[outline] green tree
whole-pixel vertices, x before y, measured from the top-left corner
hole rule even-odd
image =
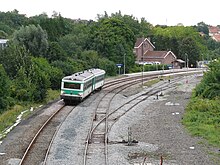
[[[194,67],[195,66],[197,61],[200,59],[201,53],[202,52],[206,52],[207,48],[203,39],[195,28],[191,27],[177,26],[173,26],[175,27],[155,27],[153,31],[152,42],[155,43],[157,50],[171,50],[177,57],[178,58],[185,59],[185,54],[187,53],[190,60],[190,66],[192,63]]]
[[[199,22],[197,25],[197,29],[199,32],[203,32],[204,34],[209,35],[209,32],[208,25],[203,22]]]
[[[91,29],[93,32],[90,33],[90,39],[88,45],[89,49],[91,49],[95,50],[101,55],[106,58],[107,58],[111,61],[113,61],[116,63],[123,63],[123,59],[124,53],[126,54],[126,58],[127,66],[132,66],[134,63],[134,58],[133,49],[135,41],[134,33],[132,31],[124,22],[116,18],[104,18],[106,19],[102,19],[93,27]],[[123,47],[123,51],[122,53],[122,49]]]
[[[19,101],[34,101],[34,93],[36,90],[36,88],[34,84],[32,83],[30,75],[28,75],[26,69],[24,67],[20,67],[17,73],[16,77],[13,81],[12,92],[12,97],[18,100]]]
[[[19,10],[18,12],[16,9],[10,12],[0,12],[0,18],[1,22],[0,24],[3,24],[8,26],[9,28],[14,30],[18,29],[23,25],[27,25],[28,21],[28,18],[24,15],[26,14],[19,14]],[[4,31],[10,35],[13,33],[10,33],[11,30],[7,31]]]
[[[11,79],[15,78],[17,74],[17,73],[21,67],[28,68],[30,68],[31,62],[31,55],[24,47],[20,46],[14,44],[9,42],[7,47],[6,48],[2,50],[0,48],[0,59],[1,63],[5,69],[6,72]],[[25,70],[27,70],[26,68]]]
[[[88,50],[90,51],[85,51],[80,54],[80,58],[81,60],[86,62],[86,67],[87,69],[92,68],[97,68],[98,66],[98,61],[100,57],[99,57],[97,52],[96,51]]]
[[[47,31],[48,36],[48,40],[52,42],[54,41],[57,42],[59,41],[59,38],[67,34],[71,33],[72,29],[72,20],[63,18],[60,14],[58,15],[54,14],[52,18],[48,18],[47,15],[43,14],[42,14],[31,19],[34,24],[39,24],[43,29]]]
[[[220,96],[220,69],[219,71],[220,65],[220,61],[213,61],[209,66],[210,70],[206,73],[205,74],[200,84],[196,87],[195,94],[197,96],[204,98],[213,99],[217,98],[217,100]]]
[[[189,68],[192,64],[195,68],[196,64],[196,62],[199,58],[199,48],[196,44],[194,40],[191,38],[188,37],[183,39],[179,46],[181,58],[184,59],[187,57],[189,61],[188,62],[188,63]]]
[[[106,58],[99,58],[98,63],[99,68],[100,68],[106,71],[106,74],[109,76],[115,76],[117,72],[117,69],[114,62],[111,61]]]
[[[83,63],[82,61],[78,60],[74,60],[70,58],[69,58],[65,61],[55,61],[51,63],[52,66],[58,68],[62,70],[65,76],[70,75],[77,72],[84,70]],[[86,67],[86,64],[85,65]]]
[[[18,30],[14,32],[12,41],[16,44],[22,46],[24,45],[27,50],[30,51],[31,54],[36,57],[44,57],[47,51],[48,47],[47,34],[40,26],[41,25],[34,26],[36,25],[30,25],[26,26],[23,26]]]
[[[10,84],[11,82],[5,71],[3,66],[0,63],[0,113],[4,111],[8,107],[9,103],[8,99],[10,95]]]
[[[67,35],[66,35],[60,38],[59,43],[60,45],[69,57],[73,57],[73,58],[77,57],[77,53],[78,55],[83,49],[81,43],[80,44],[81,38],[79,37],[76,36],[78,35],[69,34]]]
[[[45,55],[46,59],[50,62],[58,60],[65,60],[67,58],[67,54],[66,53],[60,45],[56,42],[51,42],[49,45],[48,53]]]
[[[50,78],[47,71],[49,67],[48,65],[46,69],[44,63],[45,60],[42,58],[32,58],[32,65],[30,73],[30,77],[31,81],[34,85],[35,86],[35,90],[33,94],[35,102],[36,101],[42,101],[46,98],[47,92],[51,84],[50,83]]]

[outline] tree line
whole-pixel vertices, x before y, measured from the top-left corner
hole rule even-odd
[[[124,63],[124,55],[126,59],[126,73],[140,69],[135,63],[135,58],[133,50],[136,39],[142,37],[149,37],[157,50],[172,50],[178,58],[184,59],[187,53],[190,62],[190,66],[195,66],[197,61],[201,60],[204,58],[209,59],[219,58],[220,44],[211,39],[208,35],[207,30],[208,25],[202,22],[195,26],[188,27],[180,26],[173,26],[171,27],[158,25],[153,27],[144,17],[140,20],[131,15],[123,15],[120,11],[109,15],[106,12],[101,15],[97,15],[97,21],[89,20],[73,20],[69,18],[65,18],[56,12],[50,17],[44,13],[29,18],[15,10],[10,12],[0,12],[0,38],[5,39],[9,39],[9,41],[4,49],[0,49],[0,84],[0,112],[4,111],[10,106],[20,101],[25,102],[37,102],[45,99],[48,89],[56,90],[60,88],[60,82],[63,77],[82,70],[95,67],[105,69],[108,76],[114,76],[118,72],[115,64]],[[204,35],[200,35],[201,31]]]

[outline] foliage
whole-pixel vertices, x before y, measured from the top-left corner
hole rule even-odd
[[[220,66],[220,62],[218,61],[213,61],[209,66],[210,70],[206,73],[205,74],[201,82],[197,87],[195,91],[195,95],[200,97],[205,98],[212,99],[220,97],[220,69],[219,71]]]
[[[88,43],[88,48],[91,49],[95,50],[102,56],[116,63],[123,63],[123,58],[124,54],[126,54],[126,58],[127,66],[131,66],[127,68],[129,68],[134,64],[134,60],[133,49],[135,40],[134,35],[134,34],[130,28],[124,22],[119,19],[115,18],[104,18],[99,20],[99,21],[96,25],[91,28],[90,39]]]
[[[31,79],[32,84],[33,83],[35,87],[35,92],[34,90],[33,97],[34,101],[42,101],[46,98],[47,90],[50,86],[50,78],[45,68],[45,66],[44,68],[41,61],[44,59],[34,58],[32,60],[33,64],[32,67],[32,71],[30,75]]]
[[[6,128],[11,127],[9,126],[13,125],[16,120],[18,115],[22,112],[23,108],[21,105],[16,105],[14,106],[10,109],[11,110],[5,111],[5,112],[1,114],[0,119],[0,133],[2,133],[5,129]]]
[[[36,88],[32,82],[31,84],[31,80],[30,76],[27,75],[26,72],[25,68],[21,67],[18,72],[15,79],[13,81],[12,92],[11,96],[16,99],[22,101],[34,101],[33,94],[36,89]]]
[[[197,25],[197,29],[199,32],[203,32],[205,35],[209,35],[209,32],[208,25],[203,22],[199,22]]]
[[[2,30],[9,35],[11,35],[13,31],[12,32],[12,28],[14,30],[19,29],[22,25],[26,25],[28,21],[28,19],[25,15],[21,14],[18,14],[20,13],[16,10],[14,10],[10,12],[0,12],[0,20],[1,20],[0,27],[2,27],[1,25],[4,25],[4,29],[2,29],[0,28],[0,30]]]
[[[196,66],[196,61],[198,61],[202,52],[206,52],[208,51],[204,41],[197,31],[192,27],[175,26],[173,27],[167,27],[163,28],[161,27],[157,27],[153,29],[153,34],[151,37],[151,42],[155,43],[156,49],[159,50],[171,50],[177,57],[178,58],[185,60],[186,58],[186,53],[188,56],[189,62],[189,66],[194,65],[192,66]]]
[[[47,54],[46,53],[45,58],[50,62],[52,62],[58,60],[62,61],[66,60],[67,56],[66,52],[65,52],[61,46],[56,42],[52,42],[49,44],[49,48]]]
[[[47,51],[48,47],[47,35],[46,31],[43,30],[40,25],[34,26],[36,25],[29,25],[27,26],[23,26],[18,30],[14,32],[12,41],[16,44],[22,46],[24,45],[27,50],[30,51],[31,54],[36,57],[44,57]]]
[[[47,15],[43,14],[42,14],[37,17],[32,17],[31,20],[33,24],[38,25],[38,24],[47,32],[49,41],[53,42],[53,41],[57,42],[59,38],[65,35],[70,33],[72,29],[72,21],[70,21],[67,19],[63,18],[60,14],[58,15],[55,14],[53,17],[54,18],[48,18]]]
[[[148,36],[152,35],[152,31],[153,27],[149,22],[147,22],[145,18],[141,18],[141,20],[140,21],[132,15],[122,15],[121,11],[114,13],[112,13],[110,17],[107,13],[106,11],[104,15],[98,15],[98,20],[106,19],[111,18],[116,18],[122,21],[123,22],[131,29],[135,36],[135,38],[146,36]]]
[[[59,68],[53,67],[51,65],[50,76],[49,74],[50,78],[50,85],[51,83],[50,87],[52,90],[56,90],[60,89],[61,84],[61,80],[64,76],[63,70]]]
[[[187,108],[186,112],[183,119],[183,123],[193,135],[198,136],[200,136],[208,140],[210,144],[212,144],[220,146],[220,103],[219,99],[212,100],[206,99],[197,98],[193,98],[188,105]]]
[[[86,69],[93,68],[98,68],[98,61],[100,57],[99,56],[97,52],[95,51],[89,50],[91,51],[85,51],[81,53],[79,58],[83,61],[84,61],[86,62],[86,66],[84,66],[88,68]]]
[[[82,42],[83,38],[82,36],[78,36],[78,34],[76,35],[77,34],[72,35],[74,34],[69,34],[67,35],[66,35],[60,38],[59,43],[59,44],[63,49],[66,53],[67,54],[71,57],[75,58],[77,55],[78,54],[83,50],[83,47]]]
[[[105,70],[108,77],[109,76],[115,76],[117,71],[117,69],[114,62],[111,61],[106,58],[99,58],[98,63],[98,67]]]
[[[21,67],[26,68],[30,68],[31,62],[31,55],[23,46],[19,46],[9,42],[8,44],[9,46],[2,50],[0,50],[0,59],[1,63],[5,69],[6,72],[11,79],[15,78],[17,74],[17,73]],[[29,70],[27,69],[26,69],[27,71]]]
[[[10,84],[11,82],[4,69],[2,65],[0,63],[0,113],[6,109],[9,105],[8,98],[10,95]]]
[[[135,64],[135,65],[131,71],[132,72],[143,72],[143,69],[144,69],[144,72],[150,71],[161,70],[165,70],[169,69],[167,65],[144,65],[144,68],[143,68],[143,65],[141,65]]]
[[[82,62],[73,60],[73,59],[68,58],[66,61],[55,61],[51,63],[51,65],[62,70],[65,76],[70,75],[72,74],[83,70],[83,67]]]
[[[211,143],[209,144],[214,144],[220,146],[220,111],[220,76],[220,62],[218,61],[213,61],[209,66],[209,71],[206,72],[200,84],[196,87],[191,100],[188,106],[187,105],[187,110],[184,116],[183,121],[183,122],[192,134],[198,136],[204,137],[206,139]]]

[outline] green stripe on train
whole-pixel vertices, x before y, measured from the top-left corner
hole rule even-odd
[[[76,95],[80,93],[83,93],[83,91],[79,91],[71,90],[61,90],[64,91],[65,94],[72,94]]]

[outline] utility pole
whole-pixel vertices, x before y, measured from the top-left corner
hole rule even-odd
[[[143,38],[142,41],[143,39],[142,44],[142,88],[144,85],[144,81],[143,83],[144,79],[143,81],[144,77],[144,36]]]
[[[124,76],[125,74],[125,57],[126,53],[124,53]]]

